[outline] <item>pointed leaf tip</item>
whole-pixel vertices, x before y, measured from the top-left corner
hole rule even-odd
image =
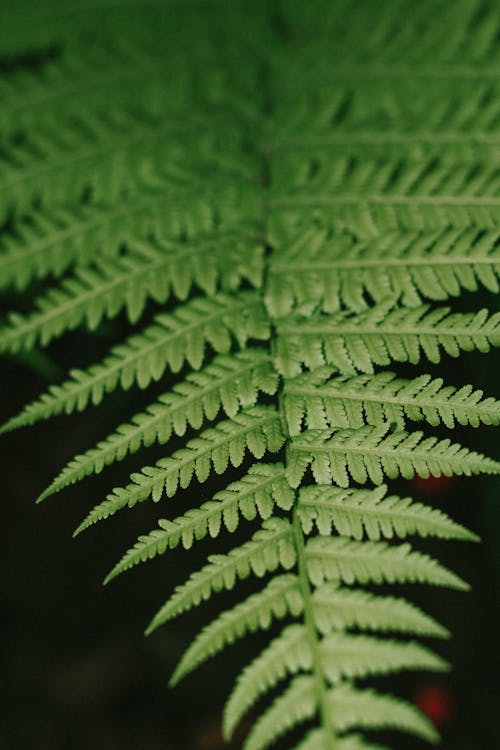
[[[55,483],[52,483],[40,494],[36,500],[37,504],[42,502],[48,498],[49,497],[53,495],[58,491],[54,484]]]
[[[183,676],[178,667],[177,667],[170,678],[168,684],[169,688],[175,688],[179,683],[182,679]]]
[[[0,436],[2,436],[14,430],[16,426],[11,424],[13,420],[9,420],[9,421],[1,425],[0,426]]]
[[[84,519],[73,532],[73,538],[75,538],[88,528],[85,519]]]
[[[121,571],[118,568],[118,566],[115,566],[106,576],[103,580],[102,585],[105,586],[109,584],[112,580],[118,576]]]
[[[156,623],[155,622],[156,618],[156,614],[147,626],[143,634],[147,637],[151,635],[157,628],[158,627]]]

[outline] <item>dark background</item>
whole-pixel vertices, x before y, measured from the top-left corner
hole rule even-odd
[[[150,531],[158,517],[182,513],[184,500],[141,504],[110,519],[73,540],[71,534],[85,513],[113,487],[125,482],[130,471],[159,458],[166,449],[155,447],[36,506],[34,500],[68,459],[106,435],[153,398],[133,391],[108,398],[105,407],[1,437],[2,534],[1,538],[2,676],[3,690],[0,747],[9,750],[149,750],[222,750],[219,725],[221,708],[237,672],[268,641],[270,634],[253,636],[214,659],[172,691],[167,682],[180,654],[197,630],[236,598],[224,593],[146,639],[141,634],[150,617],[188,573],[202,565],[208,551],[214,551],[213,541],[201,543],[189,553],[176,551],[131,571],[103,589],[100,581],[139,533]],[[481,536],[484,544],[419,542],[419,548],[432,552],[472,584],[471,594],[412,586],[409,596],[453,632],[452,641],[430,643],[454,665],[450,675],[408,674],[379,681],[382,688],[402,694],[422,706],[442,729],[445,750],[491,750],[497,738],[497,712],[500,704],[498,634],[500,507],[498,501],[498,479],[484,478],[405,482],[393,488],[442,508]],[[0,373],[2,422],[48,386],[48,378],[60,379],[67,367],[95,360],[124,332],[125,321],[119,320],[91,336],[77,333],[52,346],[48,354],[23,361],[4,360]],[[420,370],[443,374],[454,385],[472,382],[490,395],[497,395],[498,352],[487,355],[471,354]],[[456,439],[498,458],[498,441],[494,427],[456,430]],[[386,738],[389,745],[400,750],[415,750],[423,744],[396,733]],[[209,485],[188,490],[187,504],[195,505],[211,496],[213,489]],[[477,297],[463,299],[462,307],[481,305]],[[223,536],[214,549],[228,549],[229,539]],[[237,599],[252,588],[247,581],[239,590]],[[251,534],[247,524],[239,533],[243,540]],[[241,747],[243,727],[232,748]],[[485,295],[484,301],[494,308],[494,300]],[[292,747],[291,739],[277,747]]]

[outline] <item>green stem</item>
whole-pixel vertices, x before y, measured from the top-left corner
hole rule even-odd
[[[299,583],[304,603],[304,622],[306,626],[309,643],[313,659],[313,670],[319,715],[324,729],[326,750],[335,750],[337,745],[335,731],[332,721],[331,713],[328,703],[328,689],[321,663],[320,643],[314,619],[312,596],[311,588],[309,580],[305,555],[304,537],[296,506],[293,512],[293,527],[294,537],[297,554],[297,560]]]
[[[328,705],[328,687],[321,664],[320,643],[314,620],[312,594],[307,569],[303,533],[297,513],[298,497],[297,495],[292,513],[292,522],[297,561],[299,584],[304,604],[304,618],[313,660],[313,673],[319,714],[325,737],[325,750],[337,750],[336,736]],[[272,98],[269,84],[270,72],[269,66],[265,64],[261,71],[263,101],[262,112],[262,128],[263,132],[259,149],[260,165],[258,177],[261,199],[261,217],[260,228],[261,240],[266,251],[267,260],[263,284],[263,293],[265,294],[271,266],[270,260],[274,250],[268,242],[267,226],[270,209],[268,196],[270,179],[270,141],[265,132],[272,109]],[[278,394],[278,410],[284,434],[286,436],[285,449],[287,454],[291,439],[284,407],[285,384],[282,376]],[[270,330],[270,352],[272,361],[276,362],[276,343],[279,332],[276,320],[269,316]]]

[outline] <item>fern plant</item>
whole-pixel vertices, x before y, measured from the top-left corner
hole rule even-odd
[[[440,511],[391,493],[386,482],[398,478],[499,473],[500,465],[431,429],[499,424],[500,402],[467,384],[445,382],[425,367],[472,350],[484,353],[500,343],[500,314],[457,309],[455,299],[480,287],[498,293],[500,195],[497,84],[499,12],[495,4],[480,0],[359,2],[231,1],[116,3],[18,0],[1,4],[0,287],[6,293],[0,351],[12,358],[40,348],[80,327],[91,333],[106,319],[126,316],[131,331],[103,357],[54,384],[3,426],[3,432],[103,404],[109,393],[161,383],[163,392],[96,445],[70,460],[39,498],[45,498],[154,443],[165,444],[164,458],[139,470],[91,508],[75,533],[138,503],[156,501],[163,517],[124,554],[105,580],[161,554],[227,534],[228,552],[208,555],[207,563],[172,591],[147,628],[150,632],[253,575],[255,592],[205,626],[179,661],[172,684],[246,635],[280,622],[281,631],[238,677],[224,711],[224,734],[229,738],[244,715],[272,689],[278,696],[261,710],[244,744],[245,750],[263,750],[296,725],[306,725],[296,750],[383,750],[362,735],[363,730],[396,729],[436,742],[436,729],[409,703],[366,687],[367,677],[406,670],[445,670],[446,662],[416,639],[449,635],[434,619],[403,598],[376,591],[379,584],[418,583],[466,590],[467,583],[406,540],[414,536],[475,541],[477,537]],[[221,488],[210,498],[189,489],[216,474]],[[180,516],[171,505],[181,493],[193,506]],[[231,533],[247,527],[248,541],[231,546]],[[223,480],[229,467],[240,468],[236,481]],[[175,435],[185,447],[168,448]]]

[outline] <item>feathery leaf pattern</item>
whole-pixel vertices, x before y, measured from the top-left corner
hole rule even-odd
[[[111,2],[74,3],[58,0],[0,2],[0,296],[0,352],[14,362],[41,355],[57,365],[64,346],[71,370],[0,427],[0,434],[93,406],[97,419],[115,391],[153,391],[106,436],[69,459],[40,499],[102,472],[143,451],[162,444],[162,458],[147,459],[89,511],[74,534],[152,498],[158,525],[132,543],[105,580],[170,551],[205,544],[208,560],[173,591],[149,624],[148,633],[248,578],[249,592],[214,616],[186,648],[170,681],[175,685],[199,665],[257,631],[270,631],[269,645],[243,669],[226,704],[223,730],[227,738],[251,708],[252,726],[241,750],[264,750],[290,730],[309,722],[295,750],[386,750],[362,730],[403,730],[434,744],[437,732],[414,706],[359,684],[370,677],[406,669],[446,669],[445,661],[415,639],[450,635],[432,616],[386,588],[408,582],[466,590],[467,583],[419,548],[421,537],[474,542],[479,538],[448,515],[411,498],[409,489],[392,490],[389,480],[499,473],[499,462],[454,441],[455,428],[499,426],[500,403],[472,384],[447,381],[441,364],[466,352],[487,353],[500,344],[500,316],[489,299],[500,290],[499,7],[491,0],[358,1],[355,14],[349,0],[298,2]],[[104,356],[72,357],[82,338],[91,352],[98,338],[106,340]],[[178,495],[189,504],[170,512],[170,504]],[[272,688],[275,702],[263,704]]]

